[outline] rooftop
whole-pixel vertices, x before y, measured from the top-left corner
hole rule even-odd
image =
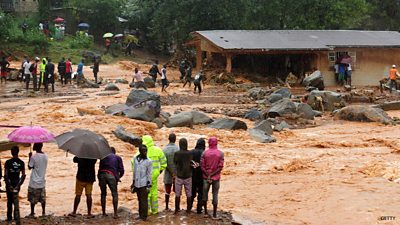
[[[371,31],[349,30],[211,30],[207,31],[196,31],[192,33],[195,36],[199,36],[208,40],[218,47],[224,50],[262,50],[266,51],[271,50],[329,50],[338,47],[345,47],[349,48],[362,47],[389,47],[400,48],[400,33],[395,31]]]

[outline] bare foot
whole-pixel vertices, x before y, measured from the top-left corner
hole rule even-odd
[[[89,219],[96,217],[95,216],[91,214],[87,214],[89,215],[85,216]]]
[[[69,213],[68,216],[72,217],[76,217],[78,215],[75,213]]]

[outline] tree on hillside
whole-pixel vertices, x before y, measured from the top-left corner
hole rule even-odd
[[[103,34],[107,32],[113,32],[118,24],[116,17],[120,15],[121,11],[121,7],[124,3],[124,1],[118,0],[76,0],[71,4],[73,4],[76,12],[77,17],[82,21],[86,22],[90,24],[90,31],[98,38]]]
[[[400,19],[400,0],[368,0],[371,6],[370,19],[366,24],[367,28],[371,29],[386,30],[395,30],[400,31],[400,25],[399,23]]]
[[[130,19],[131,24],[145,33],[147,45],[156,49],[165,49],[171,45],[178,45],[186,40],[190,32],[197,30],[228,29],[355,29],[360,28],[363,23],[369,16],[369,4],[364,0],[267,0],[174,0],[127,0],[127,4],[123,9],[123,14]]]

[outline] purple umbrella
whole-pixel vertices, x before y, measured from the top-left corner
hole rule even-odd
[[[352,63],[352,58],[349,56],[345,56],[341,59],[340,63],[344,64],[348,64]]]
[[[7,138],[11,141],[19,143],[40,143],[52,141],[54,140],[54,135],[45,129],[39,126],[25,126],[18,128],[10,133]]]

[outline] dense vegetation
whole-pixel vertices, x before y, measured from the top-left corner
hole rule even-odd
[[[400,30],[400,0],[84,0],[63,1],[73,8],[75,16],[80,21],[88,22],[91,26],[91,31],[96,38],[107,32],[116,32],[118,25],[117,16],[122,16],[130,21],[125,25],[132,29],[138,29],[141,34],[142,45],[152,49],[165,50],[176,47],[189,38],[190,32],[197,30],[220,29],[358,29],[381,30]],[[4,26],[9,27],[9,21],[4,21],[4,15],[0,14],[0,38],[4,39],[4,35],[13,38],[7,30],[1,29]],[[40,0],[39,12],[42,19],[48,17],[48,1]]]

